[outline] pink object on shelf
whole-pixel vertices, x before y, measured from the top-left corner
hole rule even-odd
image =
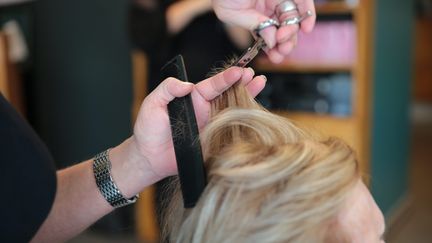
[[[287,62],[303,63],[308,64],[354,64],[356,56],[357,45],[356,40],[356,33],[355,24],[351,21],[330,21],[326,22],[317,22],[314,29],[311,33],[306,34],[300,31],[298,37],[297,45],[291,53],[286,59]]]

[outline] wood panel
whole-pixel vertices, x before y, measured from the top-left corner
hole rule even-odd
[[[142,102],[146,96],[148,92],[148,86],[147,88],[148,80],[148,61],[147,57],[144,52],[138,51],[132,51],[132,61],[133,95],[133,103],[132,107],[133,121],[135,121],[138,112]]]
[[[325,15],[332,14],[330,15],[339,14],[350,14],[357,10],[357,5],[355,4],[349,4],[344,1],[335,1],[333,2],[317,3],[316,6],[316,12],[320,15]]]
[[[3,95],[21,115],[25,116],[26,111],[25,108],[25,102],[23,92],[22,82],[16,65],[11,62],[9,58],[9,47],[8,36],[4,33],[0,32],[0,91]]]
[[[416,101],[432,103],[432,39],[432,19],[424,17],[417,19],[416,23],[415,44],[414,46],[415,50],[414,83],[414,96]]]
[[[7,50],[8,50],[7,44],[7,40],[6,35],[0,32],[0,91],[6,99],[9,99],[9,81],[10,83],[9,76],[9,69],[8,54]]]
[[[358,34],[357,51],[357,59],[353,73],[354,84],[353,95],[353,119],[355,120],[356,128],[356,136],[360,138],[357,146],[358,157],[364,166],[364,170],[368,175],[370,172],[370,161],[371,127],[371,118],[372,114],[371,107],[371,101],[372,93],[371,89],[373,80],[372,76],[373,58],[372,51],[373,53],[374,27],[375,6],[373,0],[363,0],[354,13],[354,17]]]
[[[140,193],[140,197],[136,204],[135,210],[136,224],[138,238],[144,242],[149,243],[154,243],[159,242],[159,228],[158,228],[156,212],[155,195],[156,191],[155,186],[150,186]]]

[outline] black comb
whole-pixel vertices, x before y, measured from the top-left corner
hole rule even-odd
[[[203,160],[202,152],[200,144],[198,127],[194,111],[191,95],[190,94],[184,97],[176,98],[168,104],[168,110],[174,147],[184,204],[184,208],[191,208],[195,206],[206,185],[206,177]],[[162,67],[161,72],[161,80],[171,77],[187,82],[188,80],[182,55],[178,55]]]

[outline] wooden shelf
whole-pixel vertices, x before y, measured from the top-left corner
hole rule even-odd
[[[351,14],[355,12],[357,8],[357,5],[353,5],[349,4],[344,1],[333,1],[335,2],[330,2],[318,4],[316,4],[316,11],[318,15],[343,14]]]
[[[313,121],[319,123],[325,122],[324,123],[330,122],[343,123],[350,122],[354,120],[353,117],[349,116],[345,117],[329,115],[330,114],[322,114],[311,112],[299,112],[295,111],[277,110],[272,110],[272,112],[276,113],[276,114],[284,116],[294,120],[304,120]]]
[[[277,111],[271,111],[277,114],[282,116],[287,117],[302,127],[306,128],[307,130],[311,130],[315,133],[320,133],[325,136],[333,136],[338,137],[342,139],[355,148],[358,142],[356,130],[356,120],[352,117],[340,117],[328,115],[323,115],[315,113],[301,112]]]
[[[254,66],[258,71],[271,72],[287,72],[310,73],[316,73],[339,72],[351,72],[352,70],[353,64],[349,63],[318,63],[298,62],[287,60],[279,64],[275,64],[271,63],[268,59],[264,57],[260,57],[255,61]]]

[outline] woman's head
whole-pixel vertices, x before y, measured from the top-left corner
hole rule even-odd
[[[350,232],[343,229],[340,213],[346,211],[346,204],[355,194],[360,178],[359,167],[352,149],[339,139],[331,138],[322,140],[308,134],[288,120],[267,111],[255,102],[241,86],[235,86],[214,102],[212,109],[213,118],[202,133],[201,138],[208,180],[208,184],[195,208],[188,210],[182,208],[179,192],[175,193],[166,219],[168,224],[166,229],[173,241],[186,242],[331,242],[335,239],[348,239]]]

